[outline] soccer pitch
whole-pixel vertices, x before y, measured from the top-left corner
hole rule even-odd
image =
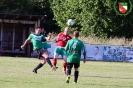
[[[6,57],[0,57],[0,88],[133,88],[133,63],[115,62],[105,62],[91,61],[87,61],[84,65],[82,61],[81,60],[81,65],[79,70],[79,74],[78,83],[76,84],[73,83],[73,69],[72,72],[71,78],[69,84],[66,84],[66,76],[63,75],[62,68],[63,68],[62,64],[63,60],[58,60],[57,65],[59,68],[58,67],[57,71],[52,71],[48,64],[46,63],[42,68],[38,70],[38,74],[34,74],[32,71],[35,66],[40,62],[39,60],[34,58]]]

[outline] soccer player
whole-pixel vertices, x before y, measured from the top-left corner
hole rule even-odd
[[[43,39],[42,44],[42,49],[47,50],[48,49],[48,45],[45,39],[44,41]],[[40,34],[45,36],[46,37],[47,37],[47,33],[46,32],[42,27],[41,32]],[[49,58],[47,58],[46,61],[52,69],[53,66]]]
[[[53,34],[49,34],[48,37],[46,37],[40,34],[41,33],[41,29],[42,28],[38,27],[36,28],[35,29],[35,34],[30,34],[28,38],[26,39],[24,43],[21,47],[23,49],[28,42],[31,41],[33,45],[33,51],[36,56],[39,56],[37,57],[41,60],[41,64],[40,62],[34,69],[33,72],[36,73],[37,73],[37,70],[43,66],[46,62],[46,59],[48,59],[49,53],[47,50],[43,49],[42,48],[42,41],[45,40],[50,40],[50,39],[52,35]]]
[[[70,30],[67,26],[64,31],[64,33],[59,33],[57,37],[56,38],[56,43],[57,41],[56,47],[54,51],[53,63],[54,71],[56,69],[57,59],[58,56],[61,55],[62,55],[64,62],[63,63],[63,68],[64,66],[63,71],[65,76],[66,74],[66,65],[67,67],[66,59],[67,53],[64,47],[65,47],[68,40],[73,39],[71,38],[73,37],[69,36],[69,32]]]
[[[78,31],[74,31],[73,36],[74,34],[74,38],[68,41],[66,47],[65,48],[68,53],[67,60],[67,78],[66,83],[69,83],[71,72],[73,65],[75,70],[74,75],[74,83],[78,83],[77,82],[79,74],[79,70],[81,57],[81,52],[83,52],[84,57],[83,61],[85,64],[86,60],[86,55],[84,43],[80,40],[78,39],[79,35],[79,32]]]
[[[47,34],[44,28],[42,28],[41,33],[43,35],[46,37],[47,37]]]

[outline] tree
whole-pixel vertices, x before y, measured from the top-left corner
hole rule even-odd
[[[1,0],[0,5],[0,12],[3,13],[17,14],[32,14],[33,13],[32,8],[34,4],[33,5],[32,0]]]
[[[64,28],[66,25],[66,21],[70,18],[75,19],[75,25],[70,27],[73,28],[70,30],[77,30],[81,31],[81,32],[83,36],[87,36],[91,35],[92,36],[104,37],[117,36],[119,37],[124,36],[128,38],[133,36],[131,32],[133,31],[132,26],[133,28],[133,16],[131,15],[133,12],[131,13],[127,16],[123,16],[117,15],[115,11],[114,10],[114,1],[110,0],[93,0],[95,1],[89,0],[51,0],[51,7],[53,11],[54,15],[54,20],[56,20],[58,24],[61,28]]]

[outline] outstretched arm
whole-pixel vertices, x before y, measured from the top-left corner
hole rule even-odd
[[[50,33],[49,32],[48,37],[44,37],[47,39],[45,40],[50,40],[52,36],[52,33]]]
[[[62,41],[62,38],[60,37],[61,33],[59,33],[55,39],[56,42],[61,41]]]
[[[31,40],[29,37],[28,39],[26,39],[23,45],[21,45],[22,50],[23,49],[27,43]]]

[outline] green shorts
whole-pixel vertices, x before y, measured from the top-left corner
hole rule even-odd
[[[61,47],[59,47],[57,46],[54,51],[54,53],[59,54],[57,55],[67,56],[67,53],[65,49]]]

